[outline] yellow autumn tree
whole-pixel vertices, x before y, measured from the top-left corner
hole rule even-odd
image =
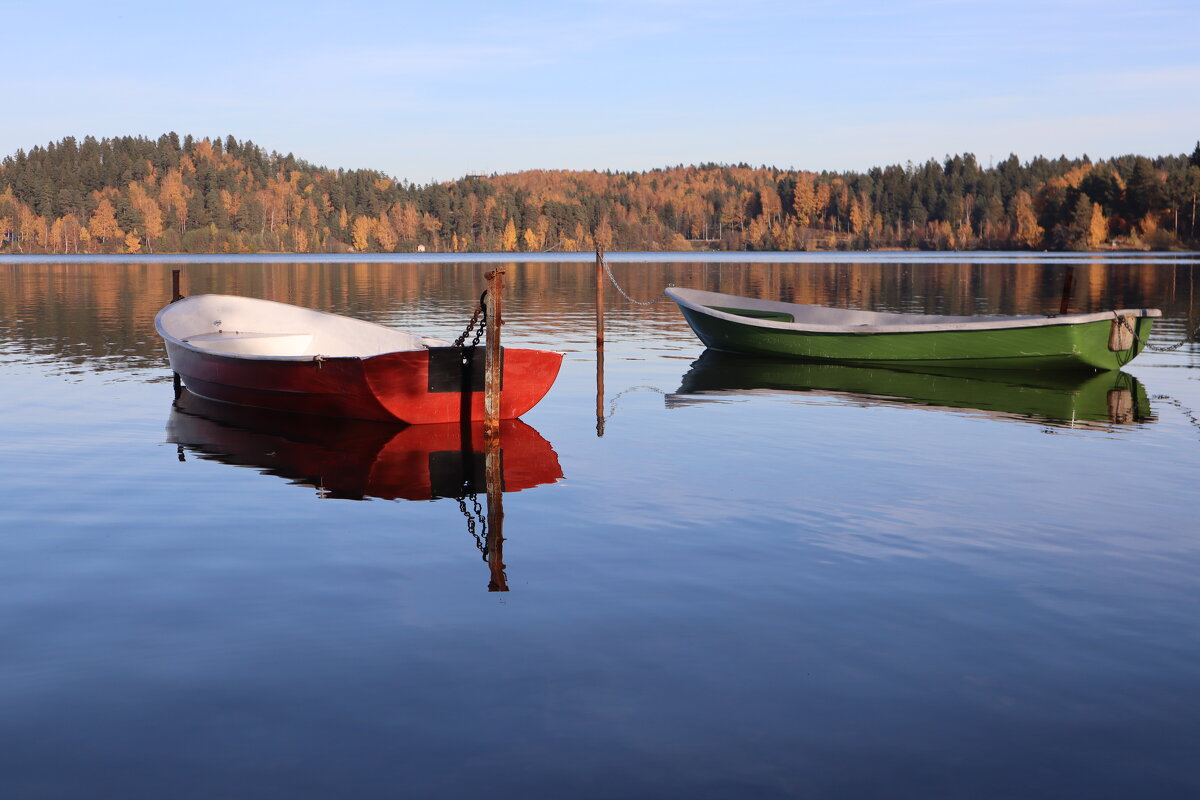
[[[537,235],[530,229],[526,228],[522,236],[524,248],[527,251],[535,251],[540,249]]]
[[[373,220],[373,228],[372,232],[374,236],[379,243],[380,248],[385,252],[392,252],[396,247],[398,242],[398,238],[386,214],[380,214],[377,218]]]
[[[242,197],[240,193],[235,194],[225,189],[220,189],[218,194],[219,202],[219,208],[227,215],[229,219],[233,219],[240,210]]]
[[[1015,225],[1015,233],[1014,238],[1019,246],[1034,248],[1040,244],[1045,230],[1039,225],[1036,214],[1033,208],[1032,199],[1027,192],[1021,190],[1013,197],[1011,214]]]
[[[442,228],[443,224],[441,220],[433,214],[426,212],[422,212],[421,217],[421,228],[427,232],[429,237],[430,242],[436,249],[438,245],[439,233]]]
[[[409,243],[414,243],[417,237],[420,220],[419,212],[413,205],[397,203],[388,212],[388,217],[400,240]]]
[[[1088,234],[1088,243],[1090,248],[1094,249],[1098,247],[1108,238],[1109,232],[1109,224],[1101,206],[1097,203],[1093,202],[1090,222]]]
[[[50,227],[49,236],[52,249],[56,252],[66,252],[66,247],[63,238],[63,226],[62,219],[58,218]]]
[[[958,249],[965,249],[971,247],[974,239],[974,232],[969,219],[961,219],[954,228],[954,246]]]
[[[515,251],[517,244],[517,233],[513,219],[509,216],[501,236],[500,249],[507,252]]]
[[[150,252],[154,252],[154,246],[163,233],[163,218],[161,210],[154,198],[150,196],[143,186],[135,181],[129,185],[128,191],[130,204],[141,216],[146,247]]]
[[[67,253],[73,251],[78,253],[78,244],[80,237],[81,227],[76,216],[72,212],[56,219],[50,229],[50,245],[57,252]]]
[[[26,206],[20,205],[18,209],[17,225],[18,229],[18,239],[22,246],[28,248],[42,248],[46,246],[49,240],[49,227],[44,217],[36,214]]]
[[[782,201],[776,189],[772,186],[766,186],[759,190],[759,197],[762,213],[768,222],[774,221],[778,219],[782,212]]]
[[[866,217],[864,214],[863,208],[858,199],[854,197],[851,201],[849,213],[849,220],[851,231],[855,234],[860,234],[864,229],[866,222]]]
[[[815,223],[816,203],[816,197],[811,180],[802,175],[797,178],[793,203],[793,210],[798,224],[803,227],[807,227]]]
[[[87,227],[91,237],[100,241],[102,249],[109,240],[120,241],[124,236],[124,232],[120,227],[115,216],[115,210],[108,197],[102,197],[89,220]]]
[[[832,190],[830,185],[826,183],[821,183],[815,187],[813,204],[814,210],[811,225],[815,226],[826,221],[830,214],[830,204],[832,196]]]
[[[613,240],[613,232],[607,213],[600,219],[593,237],[595,244],[600,246],[607,250],[611,247]]]
[[[171,169],[163,178],[160,184],[159,200],[163,208],[167,209],[173,216],[181,237],[186,231],[188,216],[188,201],[194,194],[193,190],[184,183],[180,169]]]
[[[374,221],[367,217],[358,214],[353,220],[351,236],[353,249],[359,252],[363,252],[368,249]]]
[[[767,240],[769,232],[769,227],[764,216],[759,215],[755,217],[750,223],[746,232],[747,238],[754,248],[760,250],[769,248]]]

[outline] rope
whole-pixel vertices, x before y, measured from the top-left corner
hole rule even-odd
[[[655,304],[667,294],[665,287],[662,292],[654,298],[648,301],[639,301],[629,295],[619,284],[612,273],[606,258],[601,256],[600,260],[609,279],[615,288],[624,298],[630,302],[640,306],[649,306]]]

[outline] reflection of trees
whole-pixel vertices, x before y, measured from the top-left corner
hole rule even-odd
[[[678,264],[616,263],[611,266],[618,281],[633,297],[654,297],[667,283],[728,293],[776,298],[791,302],[914,312],[956,314],[1056,312],[1066,269],[1075,270],[1072,311],[1145,306],[1161,307],[1167,317],[1190,317],[1195,267],[1097,261],[1077,264],[882,263],[710,263]],[[171,266],[142,262],[127,264],[15,264],[7,266],[0,292],[0,342],[6,349],[39,360],[89,364],[94,369],[157,368],[166,364],[152,319],[171,294]],[[216,292],[254,296],[343,313],[451,338],[460,332],[483,287],[483,273],[496,264],[464,263],[411,263],[195,264],[182,266],[184,294]],[[505,303],[513,333],[528,341],[554,342],[575,327],[589,324],[595,288],[593,267],[587,263],[525,263],[509,266]],[[638,309],[613,296],[608,300],[615,313],[655,319],[665,326],[674,325],[678,312],[669,302]]]

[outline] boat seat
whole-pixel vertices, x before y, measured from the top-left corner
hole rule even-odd
[[[186,337],[181,341],[209,351],[249,355],[278,356],[297,356],[309,354],[313,335],[308,333],[273,333],[221,330]]]

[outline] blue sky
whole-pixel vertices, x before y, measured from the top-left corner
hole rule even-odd
[[[822,2],[643,0],[406,3],[208,2],[198,4],[61,2],[49,6],[2,0],[6,73],[0,113],[0,155],[67,136],[143,134],[233,135],[322,165],[373,168],[417,183],[533,168],[636,170],[705,160],[844,171],[973,151],[983,164],[1006,157],[1189,153],[1200,137],[1200,4],[1197,0],[956,2],[949,0]]]

